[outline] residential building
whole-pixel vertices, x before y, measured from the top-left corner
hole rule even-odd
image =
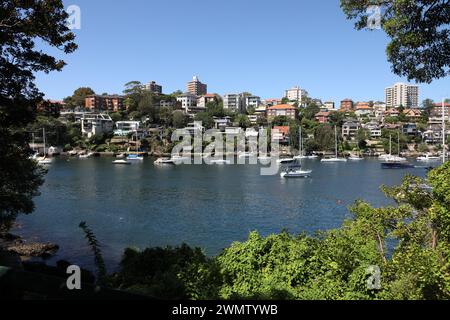
[[[185,130],[187,132],[192,136],[196,134],[203,134],[205,131],[205,127],[202,126],[202,123],[198,121],[194,121],[193,123],[189,123],[186,128],[182,129]]]
[[[323,103],[323,108],[327,109],[329,111],[334,111],[335,109],[335,102],[329,101],[327,101]]]
[[[201,96],[207,94],[207,85],[200,82],[197,76],[194,76],[192,81],[188,82],[187,85],[187,92],[188,92],[196,96]]]
[[[343,112],[350,112],[354,111],[354,104],[353,100],[349,99],[345,99],[341,101],[340,107],[340,111]]]
[[[160,107],[165,107],[172,108],[176,107],[176,101],[172,100],[161,100],[160,103]]]
[[[267,115],[267,107],[263,105],[258,106],[260,107],[255,108],[255,115],[262,116],[266,117]]]
[[[381,120],[382,120],[387,109],[386,104],[382,102],[375,102],[373,106],[374,115],[376,119]]]
[[[354,139],[358,130],[360,129],[360,125],[358,121],[354,120],[349,120],[345,121],[342,127],[342,136],[346,138],[347,139]]]
[[[127,136],[133,132],[137,132],[140,128],[140,122],[138,121],[119,121],[115,123],[116,127],[116,130],[114,130],[114,135],[117,136]]]
[[[430,115],[430,121],[440,123],[441,125],[443,116],[442,107],[442,103],[436,103],[432,109]],[[445,105],[444,103],[444,117],[445,121],[450,121],[450,103],[446,103]]]
[[[285,143],[289,142],[289,137],[290,127],[288,126],[274,126],[272,129],[272,141],[277,141],[281,143]]]
[[[235,112],[241,112],[241,113],[245,112],[244,100],[241,94],[237,94],[229,93],[230,94],[225,94],[223,97],[223,105],[224,109],[229,110]]]
[[[276,105],[282,104],[282,99],[270,98],[271,99],[266,99],[264,102],[264,104],[268,107],[270,107]]]
[[[358,102],[355,107],[355,113],[360,119],[360,117],[369,116],[373,114],[373,109],[370,103],[368,102]]]
[[[371,121],[363,125],[363,128],[367,130],[368,131],[371,138],[374,139],[380,138],[382,135],[381,127],[379,123],[376,121]]]
[[[315,119],[320,123],[327,123],[329,122],[329,118],[331,114],[331,112],[327,111],[321,111],[315,115]]]
[[[205,94],[197,98],[197,108],[206,108],[207,104],[211,102],[219,103],[219,99],[218,95],[214,94]]]
[[[416,136],[418,133],[418,131],[416,123],[406,123],[402,125],[402,131],[404,135],[411,136]]]
[[[398,117],[400,115],[400,111],[397,109],[395,108],[391,108],[385,111],[387,112],[384,113],[384,117]]]
[[[421,119],[422,117],[422,113],[420,109],[405,109],[403,112],[408,119],[412,121],[417,121]]]
[[[308,94],[306,90],[299,88],[301,87],[296,86],[292,88],[285,91],[285,97],[290,101],[297,102],[299,106],[303,104],[304,103],[304,99],[306,98]]]
[[[162,86],[157,84],[155,81],[150,81],[150,82],[144,85],[144,90],[146,90],[156,94],[162,94]]]
[[[124,100],[125,100],[123,96],[115,95],[90,95],[85,98],[85,108],[89,110],[96,111],[105,111],[116,112],[124,110]]]
[[[86,112],[81,120],[81,126],[82,134],[90,138],[96,135],[110,133],[113,131],[113,121],[108,114],[88,114]]]
[[[258,122],[258,118],[260,117],[256,114],[252,114],[254,115],[248,115],[248,118],[250,122],[252,125],[256,125]]]
[[[255,109],[259,107],[262,103],[261,102],[261,98],[258,96],[246,96],[245,101],[245,112],[248,108],[252,108]]]
[[[48,114],[46,115],[59,116],[61,112],[62,111],[63,111],[66,105],[63,101],[53,100],[44,100],[37,105],[37,111],[42,112]]]
[[[397,108],[401,106],[405,108],[419,108],[419,88],[417,85],[413,85],[402,83],[396,83],[391,87],[385,88],[385,101],[388,108]]]
[[[288,104],[280,104],[282,105],[278,105],[267,108],[267,118],[270,120],[278,116],[285,116],[289,119],[294,119],[296,118],[298,109]]]
[[[188,92],[185,93],[178,96],[177,97],[177,102],[179,102],[180,103],[183,110],[187,113],[189,113],[191,109],[195,108],[197,105],[197,96]]]

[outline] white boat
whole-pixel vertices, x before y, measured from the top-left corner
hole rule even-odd
[[[128,155],[126,159],[129,161],[144,161],[144,157],[136,154],[130,154],[132,155]]]
[[[316,155],[311,155],[306,157],[308,158],[306,159],[316,159],[319,157]]]
[[[169,158],[159,158],[153,163],[156,165],[175,165],[175,162]]]
[[[348,160],[353,161],[361,161],[365,159],[363,157],[355,156],[350,156],[348,159]]]
[[[349,161],[345,158],[324,158],[326,159],[322,159],[321,162],[325,163],[338,162],[345,162]]]
[[[127,156],[123,153],[116,155],[116,158],[119,159],[123,159]]]
[[[118,159],[120,160],[116,160],[112,162],[113,164],[118,165],[131,165],[131,162],[128,161],[123,159]]]
[[[94,153],[92,152],[88,152],[90,153],[84,154],[79,155],[79,158],[82,159],[87,159],[93,157]]]
[[[339,158],[338,155],[338,141],[337,132],[337,128],[335,125],[335,157],[331,158],[325,158],[320,161],[325,163],[338,162],[347,162],[347,159],[345,158]]]
[[[278,159],[277,162],[279,164],[287,164],[294,163],[295,161],[295,159],[293,158],[280,158],[282,159]]]
[[[312,173],[312,171],[310,170],[292,169],[288,169],[284,171],[279,175],[283,178],[303,178],[310,177]]]
[[[417,161],[426,162],[433,161],[437,161],[441,160],[441,157],[435,156],[429,153],[426,154],[417,158]]]
[[[47,155],[46,144],[46,137],[45,128],[43,128],[43,134],[44,152],[44,156],[39,158],[36,153],[34,158],[38,163],[40,165],[48,165],[52,164],[53,160],[54,159],[48,158],[47,159],[46,153]]]
[[[231,161],[229,160],[222,160],[218,159],[220,160],[212,160],[211,159],[210,164],[221,165],[230,165],[231,163]]]

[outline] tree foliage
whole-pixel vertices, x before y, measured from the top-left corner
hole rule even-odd
[[[370,6],[379,6],[381,14],[381,26],[391,40],[387,47],[388,60],[392,66],[392,71],[396,74],[418,82],[430,83],[434,79],[446,77],[450,71],[450,5],[448,0],[341,0],[341,6],[348,19],[356,19],[355,27],[359,30],[365,29],[374,12],[370,10]]]
[[[23,127],[34,120],[37,104],[43,99],[34,82],[36,72],[60,71],[66,63],[36,48],[38,42],[60,49],[65,53],[72,53],[76,48],[73,33],[68,29],[66,21],[68,17],[61,0],[31,0],[27,1],[9,0],[3,0],[0,6],[0,225],[4,224],[6,220],[11,221],[19,212],[32,213],[34,206],[32,199],[43,182],[44,171],[28,158],[31,153],[28,145],[29,135],[24,132]]]

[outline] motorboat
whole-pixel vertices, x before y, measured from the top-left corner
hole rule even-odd
[[[292,158],[280,158],[282,159],[278,159],[277,162],[279,164],[289,164],[294,163],[296,159]]]
[[[426,154],[417,158],[417,161],[426,162],[433,161],[437,161],[441,160],[441,157],[435,156],[429,153]]]
[[[351,156],[347,159],[351,161],[360,161],[364,160],[364,158],[359,156]]]
[[[144,159],[144,157],[136,154],[130,154],[132,155],[128,155],[126,159],[129,161],[143,161]]]
[[[156,165],[175,165],[175,163],[172,159],[168,158],[159,158],[153,163]]]
[[[289,168],[282,172],[281,172],[280,176],[283,178],[306,178],[311,176],[312,172],[311,170],[303,170],[300,168],[296,169],[292,168]]]
[[[131,162],[128,161],[123,159],[119,159],[112,162],[112,163],[116,165],[131,165]]]

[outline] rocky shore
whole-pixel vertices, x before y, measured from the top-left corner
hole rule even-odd
[[[34,258],[47,258],[52,256],[58,251],[59,247],[58,245],[50,243],[42,243],[28,242],[17,236],[7,233],[5,234],[0,234],[0,250],[6,252],[18,255],[21,259]]]

